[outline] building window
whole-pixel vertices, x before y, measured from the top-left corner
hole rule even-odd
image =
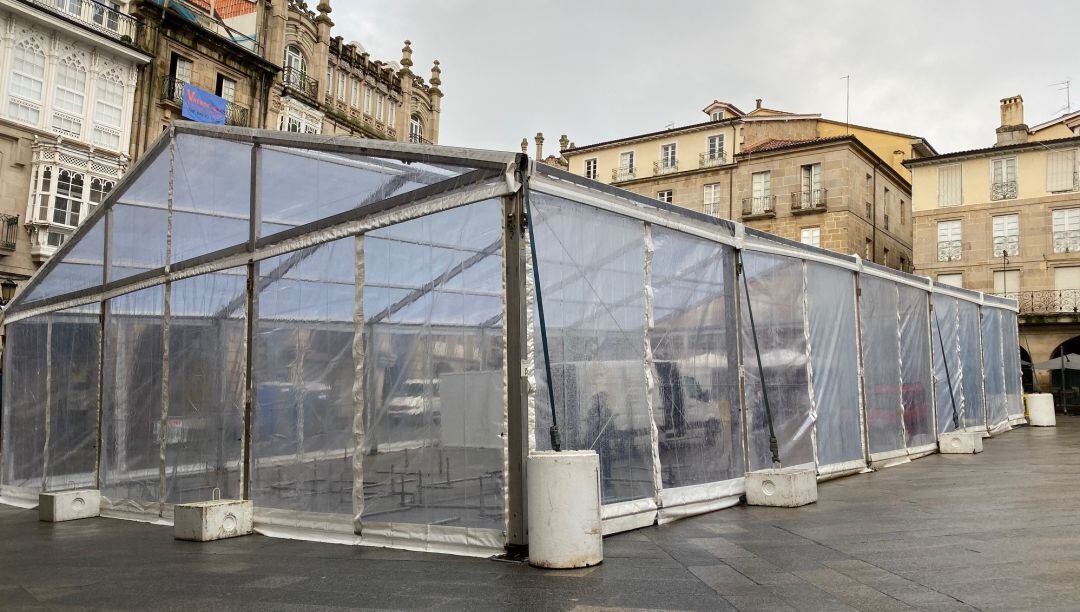
[[[902,198],[899,204],[900,218],[901,226],[906,225],[907,221],[907,216],[906,212],[907,204]]]
[[[360,97],[361,85],[359,80],[353,79],[351,82],[350,106],[357,109],[360,109]]]
[[[46,60],[45,55],[30,42],[24,42],[15,47],[13,54],[9,91],[11,98],[8,103],[8,114],[12,119],[36,125],[40,122],[40,112],[43,95],[45,66]]]
[[[387,124],[392,127],[396,124],[396,104],[393,99],[388,99],[388,115]]]
[[[800,242],[807,245],[820,248],[820,227],[811,227],[809,228],[802,228],[800,235]]]
[[[960,261],[962,253],[961,220],[938,221],[938,261],[942,262],[955,261]]]
[[[619,162],[619,169],[621,173],[632,174],[635,169],[635,156],[633,151],[629,151],[620,153]]]
[[[299,47],[290,44],[285,51],[285,68],[291,72],[297,73],[297,76],[306,76],[307,66],[306,60]]]
[[[89,197],[88,203],[87,216],[93,212],[103,202],[105,198],[114,186],[114,182],[92,177],[90,184]]]
[[[751,214],[761,214],[771,209],[771,171],[752,173],[752,191]]]
[[[890,249],[888,248],[884,248],[883,251],[883,264],[888,267],[889,263]]]
[[[92,139],[95,145],[101,146],[115,150],[120,150],[120,139],[123,109],[123,86],[117,81],[99,77],[97,81],[95,96],[94,131]]]
[[[952,164],[944,166],[938,168],[938,203],[939,207],[944,207],[961,205],[963,200],[962,185],[962,164]]]
[[[1016,199],[1018,191],[1017,182],[1016,156],[991,160],[991,175],[992,179],[991,188],[991,200]]]
[[[76,138],[81,137],[82,119],[84,107],[87,71],[79,64],[61,61],[56,68],[54,97],[53,104],[54,109],[61,112],[54,114],[52,127],[54,131],[60,134]]]
[[[346,91],[347,75],[344,70],[338,70],[337,75],[337,83],[336,92],[338,101],[345,102]]]
[[[869,204],[874,201],[873,184],[873,178],[871,174],[865,174],[865,200],[868,206],[869,211]]]
[[[673,199],[673,190],[663,190],[658,192],[657,199],[663,202],[668,203],[672,203]]]
[[[993,250],[992,257],[1000,257],[1004,251],[1009,256],[1014,256],[1019,254],[1018,243],[1018,214],[1010,214],[1006,215],[995,216],[992,218],[993,234]]]
[[[64,169],[60,169],[57,176],[57,187],[53,205],[52,219],[53,223],[75,227],[79,222],[83,197],[84,183],[84,175]]]
[[[410,142],[417,143],[421,143],[425,142],[423,125],[419,116],[417,115],[412,115],[410,122],[410,127],[409,136]]]
[[[714,110],[711,115],[711,119],[714,121],[720,121],[725,119],[725,112],[722,110]]]
[[[810,208],[821,205],[824,201],[823,192],[821,188],[821,166],[818,162],[814,164],[804,165],[800,169],[801,177],[801,191],[797,201],[799,209]]]
[[[936,280],[938,284],[957,287],[963,287],[963,273],[946,273],[944,274],[938,274]]]
[[[193,62],[189,59],[180,55],[173,53],[171,57],[170,71],[170,75],[174,80],[183,83],[191,83],[193,75]]]
[[[865,214],[868,220],[870,220],[873,224],[873,207],[871,202],[866,202],[865,207]]]
[[[216,92],[217,95],[229,102],[236,103],[236,81],[222,75],[218,75],[217,79]]]
[[[375,117],[377,121],[383,121],[384,114],[385,98],[383,94],[379,93],[376,98],[376,108]]]
[[[994,294],[1006,294],[1013,296],[1020,291],[1020,270],[994,270]]]
[[[867,238],[865,241],[865,246],[863,259],[870,261],[873,261],[873,244],[871,239]]]
[[[1080,252],[1080,208],[1053,210],[1052,217],[1053,244],[1055,253],[1065,253]]]
[[[598,160],[595,158],[585,159],[584,165],[585,171],[585,177],[589,179],[596,180],[598,176],[598,168],[597,164]]]
[[[908,263],[905,257],[901,256],[899,259],[899,268],[901,271],[908,272]]]
[[[665,169],[672,169],[677,167],[676,143],[666,144],[661,146],[661,167]]]
[[[883,228],[884,230],[888,230],[890,225],[890,219],[888,214],[884,214],[883,217]]]
[[[95,0],[91,5],[92,9],[92,21],[97,25],[105,28],[113,32],[119,31],[119,23],[120,5],[116,2],[109,0]]]
[[[720,203],[721,193],[720,184],[709,184],[704,186],[704,196],[703,213],[718,217],[720,214]]]
[[[1080,190],[1080,175],[1077,171],[1077,162],[1076,149],[1061,150],[1049,152],[1047,158],[1047,192],[1064,192]]]
[[[725,136],[722,134],[708,136],[706,152],[702,155],[701,166],[706,167],[726,163],[725,156]]]
[[[363,112],[367,115],[371,115],[373,110],[373,91],[371,87],[365,85],[364,92],[364,107]]]

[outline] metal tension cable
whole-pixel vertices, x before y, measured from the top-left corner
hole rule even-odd
[[[934,319],[937,329],[940,347],[949,390],[949,396],[951,400],[953,417],[954,428],[960,430],[960,421],[952,386],[950,370],[949,369],[947,355],[942,338],[941,325],[940,320],[937,318],[936,311],[931,304],[931,309],[934,313]]]
[[[774,467],[781,467],[781,462],[777,439],[775,434],[772,415],[761,357],[752,308],[748,284],[743,264],[742,251],[737,251],[737,274],[742,278],[747,308],[761,384],[764,405],[769,433],[769,447]]]
[[[539,265],[528,194],[528,190],[524,189],[524,209],[526,225],[528,232],[532,262],[532,269],[540,329],[541,342],[543,354],[548,396],[551,412],[552,425],[550,429],[550,437],[552,449],[557,452],[561,452],[561,434],[558,426],[549,352],[546,323],[539,272]]]

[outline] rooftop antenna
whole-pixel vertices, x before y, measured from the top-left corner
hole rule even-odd
[[[669,122],[665,125],[664,129],[667,130],[673,129],[675,127],[675,123],[673,122]]]
[[[846,97],[845,120],[845,127],[846,133],[850,134],[850,75],[846,75],[840,78],[846,81]]]
[[[1065,94],[1065,106],[1059,110],[1063,114],[1067,114],[1071,112],[1071,80],[1067,79],[1066,80],[1048,85],[1052,87],[1058,87],[1058,91],[1063,91]]]

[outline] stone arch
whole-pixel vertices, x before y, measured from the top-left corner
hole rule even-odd
[[[1049,370],[1051,386],[1051,392],[1055,394],[1055,404],[1064,408],[1067,413],[1070,409],[1074,412],[1080,412],[1080,370],[1061,369]],[[1076,335],[1062,342],[1051,352],[1050,359],[1065,355],[1080,355],[1080,335]]]

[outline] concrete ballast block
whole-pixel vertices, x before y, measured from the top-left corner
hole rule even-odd
[[[816,502],[818,498],[817,487],[817,475],[813,468],[783,468],[761,470],[747,473],[745,479],[747,504],[756,506],[797,507],[806,505]]]
[[[198,541],[210,541],[247,535],[253,532],[253,503],[249,500],[214,500],[210,501],[176,505],[174,509],[174,537],[179,540]]]
[[[1053,401],[1053,395],[1046,393],[1040,394],[1027,394],[1027,398],[1028,421],[1031,426],[1044,427],[1052,427],[1056,426],[1056,416]]]
[[[939,452],[943,454],[973,454],[982,452],[983,448],[983,439],[980,432],[955,431],[944,433],[939,435]]]
[[[101,499],[99,490],[73,490],[69,491],[43,493],[39,494],[39,520],[49,522],[61,522],[96,517],[100,515],[100,507]]]

